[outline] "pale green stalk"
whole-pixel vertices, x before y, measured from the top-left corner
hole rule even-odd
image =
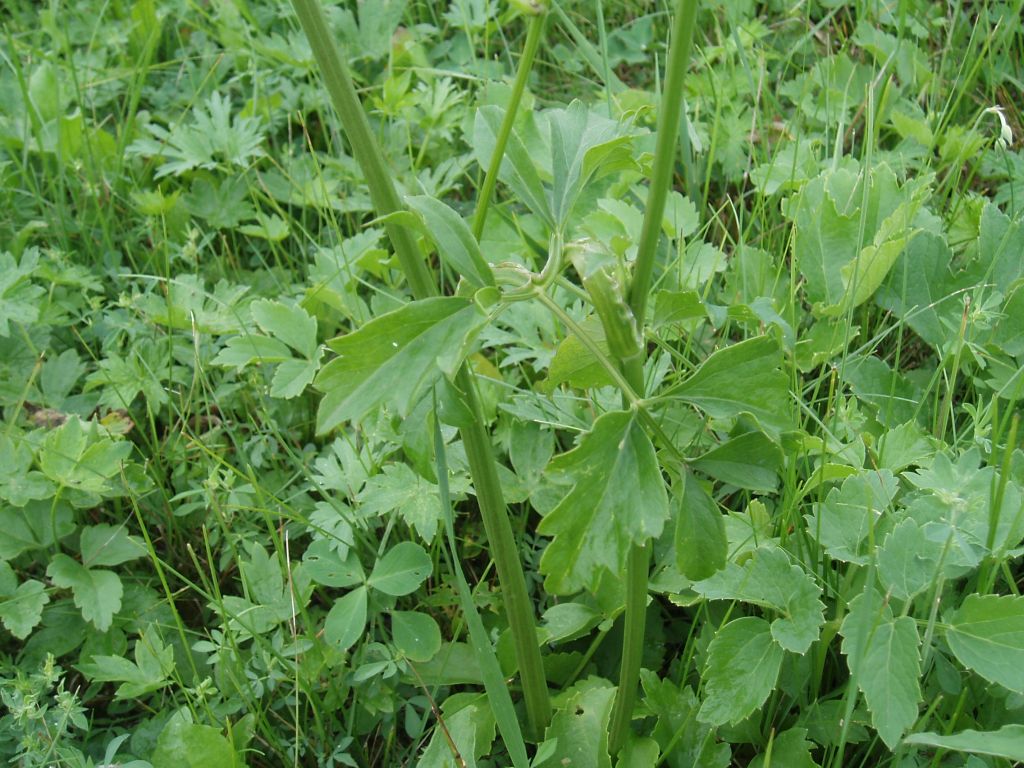
[[[541,9],[531,17],[523,51],[519,61],[517,72],[508,106],[496,139],[496,145],[479,192],[472,228],[473,235],[479,241],[482,236],[490,203],[497,181],[499,170],[533,63],[542,38],[543,29],[546,19],[546,9]]]
[[[665,207],[673,176],[683,100],[683,86],[692,48],[698,5],[698,0],[678,0],[675,13],[671,45],[662,97],[659,103],[656,145],[651,179],[629,298],[629,302],[638,324],[643,326],[648,296],[652,280],[658,243]]]
[[[500,665],[475,604],[458,557],[449,488],[446,450],[439,423],[435,419],[434,430],[435,459],[441,508],[451,561],[451,567],[473,648],[481,670],[481,675],[497,725],[515,768],[526,768],[529,762],[512,701],[504,680]]]
[[[982,594],[989,594],[994,586],[996,568],[1005,557],[1004,547],[1000,543],[999,552],[995,551],[996,537],[999,527],[1005,491],[1012,468],[1011,464],[1016,445],[1017,433],[1019,425],[1019,414],[1013,414],[998,478],[991,498],[989,525],[986,544],[989,554],[981,569],[978,581],[978,591]],[[1010,530],[1016,530],[1015,524]]]
[[[658,243],[666,203],[673,176],[683,99],[683,87],[694,37],[698,0],[677,0],[669,56],[659,112],[653,170],[629,296],[629,306],[639,327],[644,328],[647,302],[653,276]],[[650,549],[647,542],[632,545],[627,557],[624,635],[618,687],[609,728],[609,748],[614,755],[621,749],[629,732],[643,654],[648,588]],[[643,363],[646,356],[641,349],[641,354],[623,363],[623,372],[632,389],[644,397]]]
[[[513,635],[529,726],[533,735],[540,735],[550,716],[549,697],[536,635],[533,611],[513,532],[499,483],[495,461],[472,376],[464,364],[456,375],[455,384],[472,416],[472,424],[459,430],[465,446],[478,503],[501,586],[507,618]],[[350,143],[353,154],[362,168],[376,213],[381,217],[403,209],[388,168],[372,133],[347,67],[332,36],[318,0],[293,0],[293,5],[321,70],[324,82]],[[439,292],[433,276],[424,261],[412,233],[398,224],[385,222],[385,227],[415,299],[427,298]]]

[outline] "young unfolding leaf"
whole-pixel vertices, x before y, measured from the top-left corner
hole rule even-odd
[[[823,606],[820,601],[821,589],[807,573],[797,565],[791,563],[785,551],[777,547],[759,547],[742,566],[732,562],[709,578],[694,584],[693,589],[708,599],[738,600],[769,608],[782,615],[772,621],[770,627],[771,635],[783,649],[803,654],[818,637],[819,629],[823,623]]]
[[[779,369],[782,359],[777,343],[769,336],[760,336],[726,347],[715,352],[686,380],[668,390],[664,396],[679,398],[700,408],[714,418],[731,418],[745,412],[754,415],[762,426],[774,433],[794,428],[787,376]]]
[[[573,482],[572,488],[538,526],[539,533],[555,536],[541,559],[541,570],[547,575],[545,587],[553,594],[569,594],[585,587],[596,589],[602,567],[621,574],[629,546],[659,535],[668,513],[668,499],[653,446],[633,412],[610,412],[601,416],[576,448],[553,459],[548,468],[548,474]]]
[[[872,590],[855,597],[850,604],[850,611],[839,630],[843,636],[842,650],[846,657],[851,673],[865,697],[873,725],[884,742],[891,748],[895,747],[906,730],[916,721],[921,694],[919,682],[920,672],[919,637],[915,620],[908,616],[894,617],[891,608]]]
[[[953,653],[960,662],[986,679],[1015,692],[1024,693],[1024,596],[968,595],[946,630],[946,638]]]
[[[440,297],[411,302],[375,319],[356,331],[327,343],[339,355],[322,368],[314,385],[325,393],[318,412],[318,432],[326,432],[346,420],[357,420],[374,408],[384,404],[393,405],[401,415],[407,415],[420,395],[443,374],[453,374],[467,353],[476,335],[488,319],[475,302],[460,297]]]
[[[728,623],[717,631],[709,646],[707,666],[704,673],[705,698],[697,717],[699,721],[715,725],[738,722],[748,716],[764,702],[776,685],[785,650],[773,639],[769,623],[759,617],[743,617]]]

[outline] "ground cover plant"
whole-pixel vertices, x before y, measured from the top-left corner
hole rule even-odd
[[[412,0],[33,3],[7,0],[0,15],[0,694],[0,755],[13,765],[238,766],[1008,766],[1024,760],[1024,489],[1019,412],[1024,383],[1023,2],[751,2]]]

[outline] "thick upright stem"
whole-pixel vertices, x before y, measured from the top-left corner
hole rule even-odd
[[[667,196],[672,180],[682,107],[683,85],[692,47],[698,0],[677,0],[664,89],[660,103],[653,171],[629,297],[630,308],[639,327],[644,328],[647,302],[654,270],[657,247]],[[629,732],[643,654],[649,570],[649,541],[632,545],[627,557],[624,635],[618,688],[610,721],[609,748],[613,755],[621,749]],[[631,388],[643,397],[643,363],[644,353],[624,363],[623,372]]]
[[[535,630],[532,604],[529,597],[512,526],[508,517],[489,437],[482,420],[482,412],[472,375],[464,365],[458,372],[455,383],[474,417],[472,425],[461,430],[475,490],[490,548],[490,553],[497,571],[516,651],[531,737],[540,739],[550,716],[550,703]]]
[[[472,416],[472,424],[461,430],[479,506],[503,593],[506,613],[513,635],[530,730],[536,736],[541,735],[550,715],[550,703],[535,628],[533,611],[501,489],[488,435],[470,371],[464,364],[457,374],[456,383]],[[383,156],[373,136],[347,67],[331,35],[318,0],[292,0],[301,24],[309,40],[333,104],[340,117],[354,155],[363,171],[376,212],[385,215],[403,208]],[[411,233],[402,226],[388,223],[386,229],[414,297],[420,299],[438,294],[438,287]]]
[[[637,688],[643,655],[645,632],[649,569],[649,542],[632,545],[627,556],[623,645],[620,663],[619,682],[609,727],[609,751],[616,755],[622,747],[628,734],[636,697]]]

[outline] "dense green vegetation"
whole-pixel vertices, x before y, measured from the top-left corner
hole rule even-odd
[[[17,766],[465,766],[674,768],[744,766],[1008,766],[1024,760],[1024,464],[1019,417],[1024,386],[1024,0],[979,3],[691,0],[329,0],[86,0],[68,4],[4,0],[0,29],[0,757]]]

